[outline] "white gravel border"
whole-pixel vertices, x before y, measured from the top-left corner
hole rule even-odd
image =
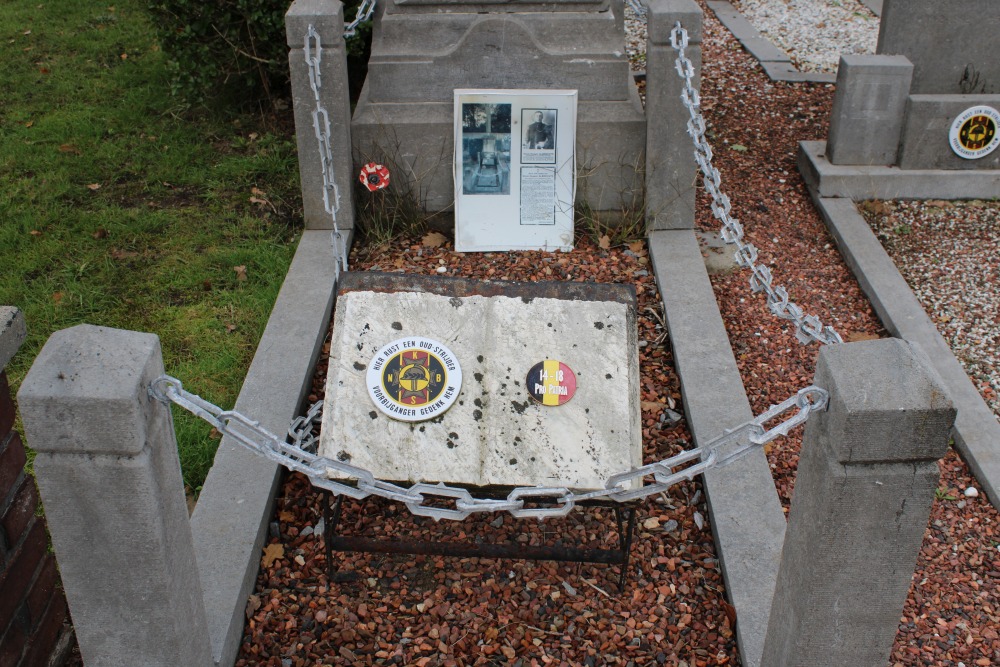
[[[786,52],[800,71],[811,72],[837,72],[840,54],[873,54],[877,45],[879,18],[857,0],[729,0],[754,27],[779,48]]]
[[[993,412],[1000,418],[1000,289],[1000,201],[914,201],[871,202],[861,205],[877,237]]]

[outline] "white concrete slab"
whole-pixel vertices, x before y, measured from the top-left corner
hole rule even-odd
[[[378,478],[397,481],[458,483],[479,486],[565,486],[577,489],[602,489],[608,476],[641,465],[638,359],[634,296],[623,286],[562,287],[555,283],[526,285],[394,275],[349,274],[358,284],[353,287],[345,282],[336,306],[321,439],[320,454],[368,469]],[[378,348],[409,335],[439,340],[457,356],[464,379],[457,402],[446,412],[426,421],[413,423],[394,420],[376,408],[365,385],[368,368]],[[576,373],[577,389],[572,399],[559,406],[543,406],[528,395],[525,375],[538,362],[549,359],[564,362]],[[365,280],[379,282],[365,290]],[[383,281],[395,281],[389,290]]]

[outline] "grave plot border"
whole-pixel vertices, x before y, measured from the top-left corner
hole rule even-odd
[[[214,665],[233,665],[236,658],[244,629],[246,601],[253,588],[281,474],[280,466],[255,454],[227,437],[221,443],[191,519],[195,551],[200,573]],[[255,417],[263,427],[282,434],[300,413],[311,385],[312,373],[326,334],[334,303],[337,281],[337,265],[329,231],[305,230],[302,236],[234,408]],[[349,249],[353,233],[345,231],[346,245]]]
[[[886,329],[895,337],[917,344],[927,352],[935,369],[941,377],[958,411],[953,433],[956,447],[983,488],[994,507],[1000,508],[1000,424],[925,311],[851,199],[846,197],[823,196],[811,185],[809,191],[840,251]],[[973,176],[976,172],[962,172],[963,177]]]
[[[706,4],[715,14],[719,20],[751,55],[756,58],[771,81],[826,83],[836,83],[836,73],[799,71],[787,54],[776,46],[759,32],[728,0],[707,0]]]

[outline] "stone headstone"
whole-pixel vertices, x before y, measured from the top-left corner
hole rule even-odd
[[[1000,3],[993,0],[883,0],[877,54],[906,56],[914,65],[911,94],[1000,94]]]
[[[826,155],[832,164],[883,165],[895,164],[914,65],[903,56],[867,55],[842,55],[837,74],[837,93],[833,102]]]
[[[597,210],[620,209],[620,195],[639,183],[645,139],[645,122],[636,87],[631,79],[624,41],[622,0],[562,0],[512,3],[439,0],[387,0],[376,16],[367,78],[351,124],[356,162],[378,161],[390,163],[418,188],[429,210],[444,210],[454,202],[452,159],[454,150],[452,104],[454,89],[577,89],[580,97],[577,138],[577,162],[582,171],[577,194]]]

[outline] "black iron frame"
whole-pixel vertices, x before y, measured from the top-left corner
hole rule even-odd
[[[596,549],[573,547],[530,546],[511,543],[505,544],[410,540],[391,541],[343,535],[337,533],[341,518],[343,497],[323,490],[324,539],[328,576],[331,581],[336,578],[337,570],[333,556],[335,552],[389,553],[463,557],[501,558],[525,560],[547,560],[567,562],[585,562],[622,565],[618,583],[619,592],[623,592],[628,570],[636,520],[637,503],[627,503],[592,501],[582,505],[606,507],[614,510],[617,524],[619,545],[617,549]]]

